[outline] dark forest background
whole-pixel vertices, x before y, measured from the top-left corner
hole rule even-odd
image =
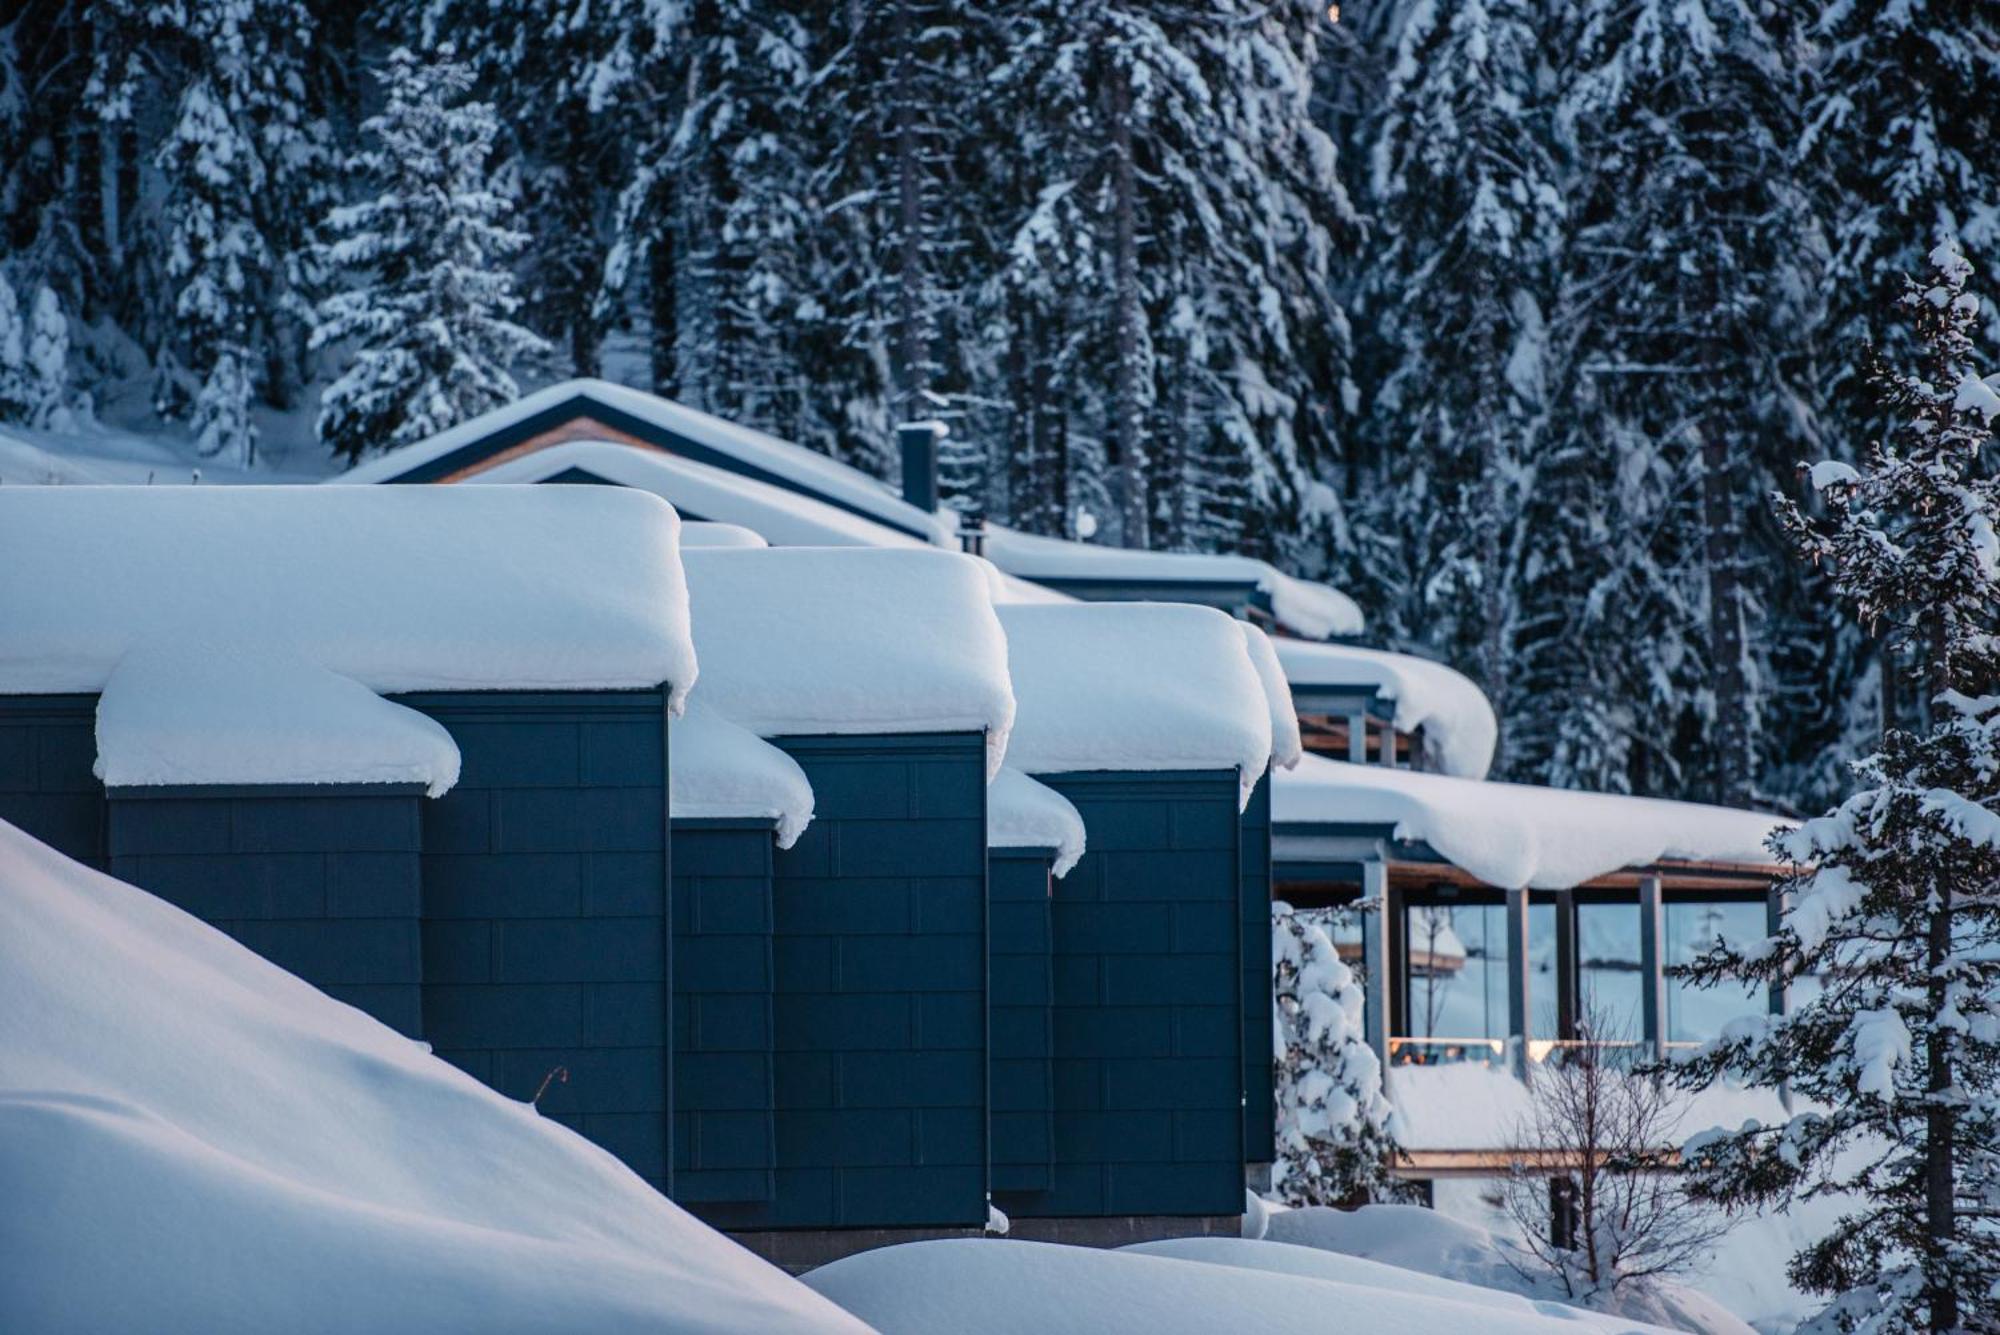
[[[2000,7],[1977,0],[1351,0],[1345,6],[1257,0],[788,3],[769,0],[17,0],[0,31],[0,421],[81,430],[114,384],[143,383],[155,419],[205,451],[250,461],[274,422],[315,423],[325,449],[353,458],[479,410],[523,378],[608,374],[888,475],[897,420],[950,420],[944,486],[952,502],[1028,530],[1155,548],[1253,552],[1350,590],[1371,616],[1371,640],[1452,661],[1489,691],[1503,720],[1499,777],[1795,808],[1819,806],[1889,718],[1922,709],[1901,673],[1787,553],[1769,506],[1807,460],[1857,458],[1880,432],[1863,376],[1872,347],[1897,362],[1892,299],[1940,240],[1960,246],[1988,292],[2000,269]],[[409,382],[442,387],[410,411]]]

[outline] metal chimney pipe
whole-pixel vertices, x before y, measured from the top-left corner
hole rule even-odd
[[[928,515],[936,510],[939,497],[938,472],[939,440],[946,433],[943,424],[935,421],[905,423],[897,428],[901,457],[903,499]]]

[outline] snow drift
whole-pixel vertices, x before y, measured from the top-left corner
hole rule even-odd
[[[641,1329],[687,1331],[859,1330],[858,1323],[680,1211],[601,1148],[478,1083],[362,1013],[336,1002],[163,901],[73,863],[0,822],[0,1291],[8,1329],[25,1333],[196,1330],[207,1335],[375,1331],[568,1332]]]
[[[1471,780],[1374,765],[1358,765],[1307,755],[1296,769],[1273,776],[1273,820],[1282,822],[1392,825],[1397,839],[1426,842],[1440,855],[1495,888],[1565,889],[1619,869],[1668,859],[1764,865],[1774,860],[1762,845],[1781,818],[1753,812],[1692,803]]]
[[[1206,607],[1160,603],[1089,603],[1069,605],[1004,605],[997,610],[1006,631],[1009,665],[1019,709],[1008,763],[1030,774],[1102,771],[1237,769],[1245,801],[1272,757],[1272,723],[1268,699],[1236,621]]]
[[[1056,852],[1051,874],[1059,878],[1066,876],[1082,857],[1086,847],[1086,826],[1079,812],[1065,796],[1012,767],[1003,767],[988,786],[988,842],[990,847],[1047,848]]]
[[[361,684],[281,650],[255,645],[172,641],[138,646],[119,661],[99,698],[95,775],[109,787],[174,785],[423,784],[429,797],[442,796],[460,777],[460,753],[450,734],[434,719],[380,697]]]
[[[680,718],[670,723],[670,811],[675,818],[731,818],[770,819],[774,824],[777,847],[790,848],[812,820],[816,799],[805,772],[790,755],[716,713],[699,697]]]
[[[955,1239],[905,1244],[857,1254],[808,1273],[803,1282],[890,1335],[1031,1335],[1102,1335],[1106,1332],[1142,1332],[1146,1335],[1213,1335],[1217,1332],[1254,1331],[1262,1335],[1323,1335],[1332,1328],[1346,1335],[1422,1335],[1450,1331],[1480,1331],[1484,1335],[1546,1335],[1592,1329],[1587,1316],[1553,1304],[1533,1311],[1503,1295],[1456,1285],[1466,1296],[1444,1296],[1415,1276],[1407,1289],[1310,1276],[1303,1265],[1245,1263],[1264,1243],[1239,1240],[1226,1264],[1215,1253],[1199,1259],[1131,1250],[1104,1250],[1011,1240]],[[1644,1330],[1628,1322],[1606,1323],[1596,1330]]]
[[[1004,635],[990,600],[987,577],[976,558],[933,550],[707,549],[686,553],[696,642],[704,663],[702,701],[759,736],[978,731],[986,733],[989,777],[998,770],[1015,716]]]
[[[283,648],[378,692],[469,689],[617,689],[672,684],[676,709],[696,678],[675,512],[652,495],[610,487],[203,487],[2,487],[0,499],[0,693],[97,692],[131,646],[168,637],[250,640]]]
[[[1474,779],[1486,777],[1498,738],[1497,720],[1490,702],[1473,681],[1446,665],[1411,655],[1348,646],[1281,639],[1273,643],[1285,677],[1293,687],[1370,688],[1393,705],[1392,726],[1405,733],[1420,732],[1428,763],[1437,772]]]

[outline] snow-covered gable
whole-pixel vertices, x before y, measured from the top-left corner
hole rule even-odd
[[[1233,584],[1254,587],[1270,600],[1273,617],[1296,633],[1315,638],[1359,633],[1365,625],[1361,610],[1349,597],[1329,586],[1288,576],[1267,563],[1250,557],[1125,549],[1028,534],[998,526],[989,526],[985,555],[1004,572],[1031,580],[1128,581],[1168,584]]]
[[[1443,664],[1406,654],[1280,638],[1273,641],[1286,678],[1294,688],[1370,688],[1394,705],[1393,727],[1408,734],[1422,729],[1427,765],[1441,773],[1477,779],[1488,773],[1497,739],[1497,723],[1490,701],[1470,679]]]
[[[1284,672],[1271,638],[1260,629],[1246,622],[1238,622],[1249,656],[1266,696],[1271,718],[1272,734],[1272,763],[1279,768],[1289,769],[1296,765],[1303,754],[1303,746],[1298,719]]]
[[[1307,755],[1296,769],[1273,777],[1273,821],[1284,823],[1334,823],[1393,827],[1396,839],[1421,843],[1489,885],[1502,888],[1564,889],[1624,868],[1670,860],[1763,865],[1773,860],[1762,845],[1781,818],[1758,813],[1691,803],[1479,781],[1373,765],[1358,765]]]
[[[812,820],[815,796],[805,773],[792,757],[715,712],[699,697],[682,716],[671,723],[670,810],[674,818],[744,818],[773,820],[777,847],[789,849]]]
[[[988,786],[988,842],[990,847],[1054,849],[1053,874],[1060,879],[1073,869],[1086,850],[1086,826],[1075,806],[1061,794],[1012,767],[1003,767]]]
[[[1273,754],[1268,700],[1235,621],[1214,609],[1173,603],[1081,603],[1070,605],[1004,605],[997,610],[1007,635],[1008,659],[1019,709],[1008,762],[1026,773],[1237,769],[1245,801]]]
[[[769,545],[761,535],[746,527],[731,523],[704,521],[684,521],[681,530],[682,547],[764,547]]]
[[[320,667],[290,651],[266,646],[178,641],[137,646],[114,668],[98,702],[96,775],[109,787],[194,785],[423,784],[429,796],[440,796],[456,783],[461,766],[457,746],[442,725],[422,714],[383,699],[358,682]]]
[[[0,487],[0,694],[101,691],[119,660],[136,644],[172,638],[218,639],[278,646],[378,692],[426,690],[642,688],[670,682],[677,709],[696,673],[674,510],[651,495],[614,487],[245,487]]]
[[[637,446],[605,441],[577,441],[554,445],[509,459],[463,480],[472,483],[543,483],[577,476],[653,493],[687,514],[748,529],[773,546],[925,547],[929,544],[902,531],[794,491],[704,463]]]
[[[684,555],[692,599],[695,641],[703,660],[702,702],[760,736],[984,730],[990,779],[1005,754],[1015,714],[1006,643],[990,599],[986,575],[977,559],[941,550],[770,549],[764,550],[697,549]]]
[[[200,1331],[212,1335],[362,1331],[861,1331],[859,1323],[689,1216],[604,1150],[522,1102],[506,1098],[352,1007],[335,1001],[165,901],[81,867],[0,821],[0,1183],[0,1295],[9,1331]]]
[[[416,444],[391,451],[348,472],[342,481],[379,482],[427,472],[492,438],[515,434],[544,420],[554,427],[565,420],[590,419],[618,429],[658,435],[690,451],[696,462],[722,463],[731,470],[749,469],[754,477],[795,490],[802,489],[910,535],[943,545],[952,544],[950,532],[937,517],[910,506],[884,484],[855,469],[797,445],[642,391],[591,378],[557,383]]]

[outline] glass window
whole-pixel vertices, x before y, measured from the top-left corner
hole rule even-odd
[[[1406,1035],[1398,1036],[1419,1041],[1401,1044],[1398,1061],[1498,1060],[1500,1053],[1492,1041],[1509,1037],[1507,912],[1504,902],[1408,905],[1405,910]],[[1533,1031],[1553,1035],[1555,1027],[1554,915],[1552,906],[1534,905],[1530,909],[1530,999]]]
[[[1636,903],[1581,903],[1577,908],[1580,978],[1578,1023],[1595,1018],[1598,1030],[1591,1036],[1601,1042],[1635,1042],[1641,1037],[1644,986],[1639,935],[1640,919]]]
[[[1666,959],[1669,966],[1689,963],[1719,938],[1740,949],[1766,936],[1766,906],[1757,902],[1720,902],[1672,899],[1665,905]],[[1764,1014],[1768,1010],[1767,993],[1760,985],[1725,983],[1709,988],[1694,987],[1686,979],[1667,979],[1667,1039],[1674,1042],[1700,1042],[1717,1036],[1729,1021],[1741,1016]]]

